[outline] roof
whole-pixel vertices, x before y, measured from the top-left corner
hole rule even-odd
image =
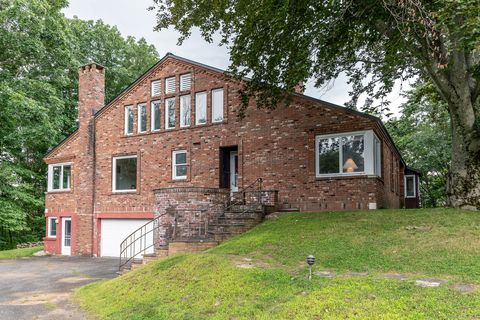
[[[140,82],[148,76],[152,70],[169,58],[171,58],[193,65],[210,70],[214,72],[225,74],[233,77],[233,74],[225,70],[201,63],[182,57],[175,55],[169,52],[167,54],[135,80],[131,83],[113,99],[95,113],[94,118],[98,117],[111,106],[115,104],[120,98],[138,83]],[[307,100],[348,113],[360,116],[366,117],[378,123],[391,142],[395,150],[398,154],[402,163],[405,165],[405,162],[387,130],[382,122],[380,118],[369,114],[345,107],[299,93],[290,93],[292,96]],[[48,152],[44,157],[46,157],[67,141],[69,137],[75,133],[78,129]],[[244,77],[243,80],[249,82],[249,78]]]

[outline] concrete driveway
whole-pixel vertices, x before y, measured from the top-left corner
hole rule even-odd
[[[31,257],[11,260],[0,260],[0,319],[87,319],[86,315],[72,302],[71,297],[73,289],[97,280],[115,277],[118,266],[118,259],[76,257]]]

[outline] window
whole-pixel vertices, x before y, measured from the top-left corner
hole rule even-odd
[[[206,123],[207,119],[207,93],[205,92],[199,92],[201,93],[196,93],[195,98],[195,121],[196,125],[202,125]]]
[[[175,113],[175,98],[170,98],[165,100],[165,127],[166,129],[170,129],[175,128],[176,124]]]
[[[125,109],[125,120],[124,129],[125,135],[128,135],[133,133],[134,117],[133,110],[133,106],[126,106]]]
[[[64,164],[57,164],[49,165],[48,170],[48,191],[69,191],[71,186],[71,163],[66,163]]]
[[[56,217],[48,217],[47,236],[51,238],[56,238]]]
[[[224,115],[224,104],[223,100],[224,98],[223,89],[214,89],[216,90],[212,90],[212,122],[219,122],[223,121]]]
[[[381,143],[379,139],[374,135],[374,174],[380,177],[381,177],[382,173],[382,164],[381,160],[382,154]]]
[[[406,175],[405,178],[405,197],[408,198],[415,198],[416,196],[416,176],[414,175]]]
[[[173,151],[172,156],[172,177],[174,180],[185,179],[187,178],[187,154],[185,150],[181,150],[179,151]]]
[[[161,80],[156,80],[151,82],[151,96],[153,97],[160,96],[161,92]]]
[[[160,101],[154,101],[152,102],[151,103],[151,129],[152,131],[156,131],[160,130],[161,124],[161,106]]]
[[[189,73],[190,74],[185,74],[180,76],[180,91],[186,91],[191,89],[191,74]]]
[[[374,134],[372,130],[367,131],[346,133],[330,135],[322,135],[316,137],[316,154],[315,165],[317,177],[337,175],[355,175],[359,174],[376,175],[381,175],[381,145],[379,140]]]
[[[119,192],[136,191],[137,177],[137,156],[122,156],[113,158],[113,165],[112,184],[112,188],[114,192]]]
[[[175,77],[170,77],[165,80],[165,93],[167,94],[174,93],[176,90],[176,86],[175,79],[176,81]]]
[[[191,106],[190,108],[191,100],[190,95],[185,95],[180,97],[180,127],[189,127],[190,125]]]
[[[141,133],[146,132],[147,130],[147,108],[146,104],[139,104],[138,107],[138,132]]]

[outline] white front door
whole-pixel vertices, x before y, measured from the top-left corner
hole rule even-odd
[[[238,190],[238,162],[238,156],[237,151],[231,151],[230,154],[230,188],[231,192],[237,192]]]
[[[72,231],[71,224],[71,218],[62,218],[62,244],[61,251],[62,255],[71,255],[71,229]]]

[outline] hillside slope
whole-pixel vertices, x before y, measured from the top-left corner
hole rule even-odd
[[[262,224],[250,231],[202,254],[180,254],[153,263],[115,279],[85,286],[76,293],[76,297],[83,307],[103,319],[334,319],[342,318],[423,319],[471,319],[480,316],[480,294],[476,287],[480,282],[480,215],[471,211],[439,210],[391,210],[335,213],[292,213]],[[330,271],[308,281],[304,260],[307,254],[314,254],[318,259],[313,271]],[[448,281],[439,287],[423,288],[416,285],[416,280],[425,277],[436,277]],[[458,285],[469,283],[468,290],[458,290]]]

